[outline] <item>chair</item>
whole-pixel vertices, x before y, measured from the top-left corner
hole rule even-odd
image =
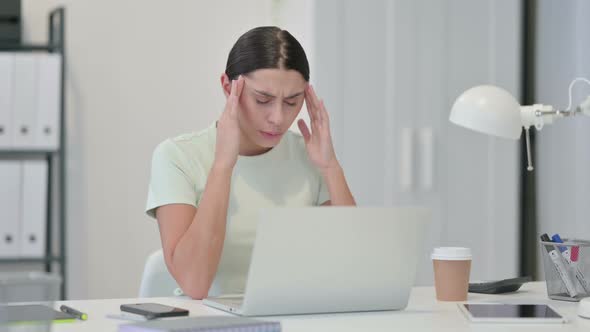
[[[182,294],[178,285],[174,278],[170,274],[165,263],[162,249],[159,249],[148,256],[145,265],[139,292],[139,297],[168,297]]]

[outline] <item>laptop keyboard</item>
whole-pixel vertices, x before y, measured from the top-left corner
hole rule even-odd
[[[243,302],[243,298],[241,297],[226,297],[224,298],[216,298],[215,301],[216,302],[223,304],[230,307],[239,308],[242,306]]]

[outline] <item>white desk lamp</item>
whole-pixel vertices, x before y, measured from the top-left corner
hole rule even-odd
[[[546,124],[551,124],[554,120],[564,117],[577,115],[582,113],[590,117],[590,95],[575,109],[571,110],[571,94],[573,85],[578,81],[584,81],[590,85],[590,81],[584,78],[576,78],[569,86],[569,107],[565,110],[558,110],[550,105],[536,104],[522,107],[510,93],[498,87],[490,85],[477,86],[467,90],[457,98],[451,110],[450,121],[455,124],[490,135],[512,139],[520,139],[523,126],[525,130],[529,172],[533,170],[531,158],[529,130],[532,125],[539,131]]]

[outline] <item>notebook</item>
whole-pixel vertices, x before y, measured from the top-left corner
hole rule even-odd
[[[207,332],[220,332],[229,331],[252,332],[281,332],[281,327],[280,322],[263,321],[249,318],[229,316],[202,316],[198,317],[167,319],[162,319],[139,323],[119,325],[119,332]]]
[[[47,306],[38,304],[32,304],[30,305],[0,305],[0,324],[8,323],[12,324],[17,323],[46,322],[48,321],[59,322],[75,321],[76,317],[72,315],[59,311]]]

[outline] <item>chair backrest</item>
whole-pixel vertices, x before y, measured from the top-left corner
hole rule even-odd
[[[168,271],[164,258],[162,248],[149,255],[146,261],[139,291],[139,297],[168,297],[178,295],[177,289],[179,288],[178,284]]]

